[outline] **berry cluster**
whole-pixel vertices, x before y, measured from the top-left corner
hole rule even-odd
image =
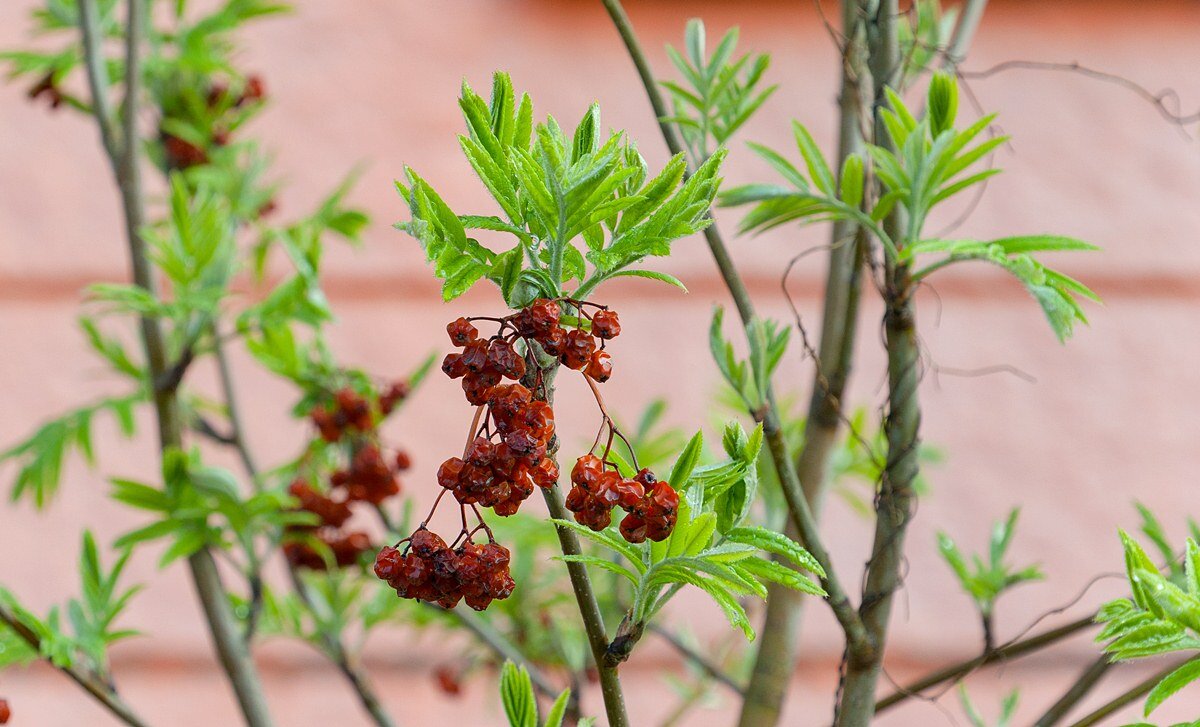
[[[322,440],[327,443],[343,445],[349,460],[347,468],[334,470],[328,477],[328,493],[319,491],[304,479],[298,479],[289,486],[289,494],[298,500],[298,508],[316,516],[318,522],[315,526],[290,528],[291,535],[313,536],[327,547],[337,567],[346,567],[357,563],[361,554],[374,548],[366,532],[342,530],[353,515],[351,504],[361,502],[378,506],[401,491],[398,474],[412,465],[409,456],[403,451],[397,452],[390,462],[385,458],[378,441],[377,424],[406,397],[409,389],[405,382],[395,382],[376,395],[366,397],[349,388],[338,389],[329,403],[314,407],[310,416]],[[284,543],[283,551],[290,564],[295,567],[322,570],[329,566],[325,556],[304,539],[296,538]]]
[[[592,454],[587,454],[578,459],[571,473],[572,487],[566,499],[566,508],[574,513],[577,522],[599,532],[611,524],[613,508],[620,507],[628,513],[619,525],[622,536],[631,543],[641,543],[646,540],[661,541],[669,537],[676,523],[679,500],[678,494],[667,482],[658,480],[649,469],[643,468],[632,478],[623,478],[615,467],[606,470],[606,461]]]
[[[509,571],[510,554],[508,549],[494,542],[482,545],[471,542],[469,536],[457,547],[448,546],[440,536],[422,527],[407,539],[409,545],[403,553],[395,547],[383,547],[375,560],[375,573],[381,579],[387,581],[400,597],[436,603],[444,608],[454,608],[462,599],[474,610],[485,610],[493,600],[506,600],[516,587]]]
[[[460,318],[447,325],[448,338],[460,350],[447,354],[441,368],[450,379],[461,379],[466,400],[477,407],[462,456],[446,459],[436,475],[441,489],[430,512],[411,537],[380,551],[375,564],[376,574],[391,585],[401,597],[435,602],[449,609],[464,598],[470,607],[483,610],[493,600],[508,598],[515,586],[508,572],[508,551],[495,542],[479,508],[490,508],[500,516],[513,515],[537,487],[552,489],[561,474],[552,455],[555,424],[539,359],[541,354],[556,358],[561,366],[581,372],[593,391],[604,418],[592,451],[607,427],[609,437],[603,458],[588,454],[577,462],[567,503],[578,521],[598,530],[610,525],[612,508],[619,505],[628,512],[621,531],[630,542],[666,539],[675,525],[678,497],[669,484],[657,481],[647,469],[631,480],[605,468],[614,437],[624,440],[604,408],[597,386],[612,376],[612,360],[604,345],[621,333],[618,314],[588,301],[538,299],[522,310],[503,318],[482,317]],[[446,492],[452,493],[459,506],[463,530],[451,545],[426,528]],[[476,321],[497,323],[497,332],[489,337],[481,337]],[[487,532],[489,544],[481,546],[471,540],[480,529]],[[467,508],[473,511],[479,525],[468,530]],[[342,426],[353,426],[355,412],[349,412]],[[563,315],[564,304],[573,315]]]
[[[226,117],[244,106],[262,102],[266,97],[265,84],[260,76],[251,75],[246,80],[240,92],[235,94],[224,83],[213,83],[209,88],[206,100],[206,112],[217,119],[203,126],[211,127],[206,139],[186,139],[171,132],[168,120],[172,118],[170,114],[165,115],[159,126],[159,135],[162,143],[167,167],[171,169],[184,169],[208,163],[209,159],[209,149],[227,146],[231,138],[228,128],[235,125],[236,119]],[[195,112],[184,104],[185,109],[181,113]],[[190,123],[192,128],[202,125]]]

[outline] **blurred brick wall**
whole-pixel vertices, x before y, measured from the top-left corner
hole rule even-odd
[[[1107,302],[1088,308],[1094,324],[1061,348],[1019,286],[988,270],[964,269],[941,277],[920,302],[928,374],[924,383],[926,439],[948,453],[947,462],[930,473],[934,493],[922,502],[910,541],[907,587],[894,619],[892,671],[909,674],[974,653],[979,642],[970,607],[935,554],[933,532],[943,528],[976,549],[988,524],[1019,502],[1025,508],[1013,558],[1041,561],[1050,578],[1003,600],[1000,633],[1009,635],[1078,594],[1093,575],[1120,567],[1115,528],[1135,526],[1134,498],[1159,511],[1174,534],[1197,508],[1193,492],[1200,399],[1196,313],[1200,302],[1200,148],[1130,92],[1075,75],[1016,71],[970,83],[972,92],[1014,138],[997,159],[1008,172],[995,180],[961,232],[974,235],[1053,231],[1094,240],[1104,252],[1063,258],[1063,268],[1093,286]],[[405,163],[416,167],[458,207],[483,209],[487,199],[457,151],[459,80],[484,87],[493,68],[508,70],[539,107],[571,125],[593,99],[602,103],[605,124],[628,129],[653,165],[666,157],[630,64],[598,3],[575,1],[463,0],[447,3],[365,1],[352,4],[301,2],[295,14],[256,25],[245,37],[247,66],[265,74],[274,102],[255,130],[276,152],[286,182],[280,215],[301,214],[357,162],[367,163],[354,197],[376,216],[364,250],[330,248],[327,286],[340,319],[333,338],[345,359],[380,373],[405,372],[442,343],[442,325],[461,312],[495,305],[489,290],[443,306],[415,243],[387,226],[404,213],[390,185]],[[0,96],[0,446],[23,436],[37,420],[117,386],[90,357],[73,323],[85,284],[126,277],[116,200],[91,125],[71,113],[50,114],[25,102],[22,88],[4,86]],[[1173,85],[1186,104],[1199,105],[1200,9],[1194,2],[1003,3],[990,7],[967,69],[1015,58],[1079,62],[1139,79],[1153,90]],[[627,333],[614,346],[619,372],[607,389],[614,408],[632,417],[649,398],[667,396],[671,422],[692,428],[711,422],[710,395],[717,383],[703,340],[712,305],[727,299],[700,240],[682,241],[667,267],[691,287],[689,296],[640,282],[612,286],[607,300],[620,309]],[[827,149],[833,143],[836,58],[811,3],[631,2],[630,11],[657,68],[667,73],[663,43],[679,43],[685,18],[700,14],[713,34],[741,24],[743,47],[773,53],[771,77],[782,89],[740,136],[790,150],[787,118],[802,119]],[[225,688],[213,670],[189,584],[179,568],[158,575],[148,554],[135,562],[135,576],[153,580],[128,619],[155,636],[130,642],[114,655],[129,697],[161,725],[234,724]],[[138,521],[108,501],[102,473],[152,477],[155,457],[148,445],[123,443],[103,428],[100,471],[69,466],[61,498],[44,514],[22,505],[0,511],[0,580],[40,609],[75,591],[76,532],[85,525],[107,539]],[[475,682],[462,702],[445,702],[428,689],[428,666],[452,658],[453,648],[396,634],[369,653],[388,702],[408,725],[439,714],[463,715],[469,725],[498,723],[491,683]],[[298,648],[270,644],[260,651],[285,725],[359,724],[356,708],[333,673]],[[393,431],[417,457],[409,491],[428,492],[434,467],[466,421],[451,383],[435,377],[417,395]],[[36,668],[0,676],[0,694],[14,699],[18,725],[108,724],[107,718],[54,673]],[[731,244],[762,311],[786,319],[790,315],[777,283],[785,261],[824,240],[824,232],[785,230]],[[810,608],[790,724],[825,724],[837,645],[825,610]],[[265,460],[290,454],[304,430],[283,417],[291,392],[256,370],[238,353],[252,444]],[[1096,652],[1081,638],[1062,651],[1006,669],[1005,682],[1026,683],[1023,718],[1031,719]],[[877,408],[883,392],[877,304],[867,304],[851,402]],[[855,573],[867,556],[868,525],[834,501],[825,528],[836,559],[846,573]],[[789,288],[808,321],[816,321],[824,265],[814,255],[794,270]],[[0,48],[24,43],[30,0],[0,3]],[[767,178],[770,172],[738,143],[727,166],[730,184]],[[654,716],[668,711],[657,679],[629,679],[633,702]],[[934,706],[915,704],[885,718],[884,725],[953,723]],[[780,388],[805,394],[810,367],[793,354],[783,368]],[[933,375],[933,364],[952,370],[1009,365],[1034,377]],[[723,628],[717,614],[699,599],[683,620],[711,635]],[[671,654],[650,645],[627,669],[677,663]],[[973,686],[990,708],[1004,683],[992,671]],[[560,411],[585,410],[586,392],[566,389]],[[716,713],[699,713],[688,724],[728,724],[729,702]],[[1194,719],[1200,700],[1181,697],[1170,717]],[[1110,578],[1088,591],[1086,604],[1121,590]],[[1109,686],[1139,678],[1131,667],[1113,674]],[[584,417],[567,415],[565,429],[587,430]],[[738,216],[721,213],[721,223],[731,231]]]

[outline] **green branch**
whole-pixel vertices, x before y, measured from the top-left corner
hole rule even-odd
[[[142,69],[140,47],[148,14],[143,2],[129,0],[125,49],[125,97],[122,112],[123,129],[121,143],[111,146],[111,129],[107,135],[110,141],[106,146],[121,195],[128,247],[134,283],[154,296],[156,288],[154,275],[141,232],[145,225],[137,121]],[[211,552],[204,548],[188,557],[193,581],[204,611],[219,659],[233,687],[243,714],[251,727],[271,727],[272,722],[256,669],[239,634],[229,601]],[[180,447],[183,439],[175,389],[154,391],[161,452]],[[90,67],[87,73],[94,110],[106,108],[107,90],[101,82],[106,72],[95,40],[95,12],[81,13],[81,31],[93,49],[84,58]],[[162,330],[156,319],[144,315],[141,320],[141,335],[148,365],[147,380],[156,382],[169,368],[167,349]],[[105,123],[97,115],[103,136]]]
[[[805,546],[827,573],[822,583],[829,596],[828,601],[849,642],[862,647],[867,645],[865,630],[837,576],[827,551],[821,541],[815,518],[803,494],[793,460],[783,439],[773,391],[767,390],[766,395],[768,404],[765,412],[752,412],[757,416],[761,416],[764,432],[773,461],[779,474],[788,509]],[[669,114],[654,77],[629,20],[619,0],[602,0],[638,71],[665,140],[672,154],[682,153],[682,146],[677,131],[667,119]],[[751,298],[739,273],[733,263],[718,227],[714,223],[705,228],[704,234],[712,255],[735,304],[747,333],[755,314]]]

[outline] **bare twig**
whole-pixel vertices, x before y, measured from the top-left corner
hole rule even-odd
[[[1107,655],[1102,655],[1090,664],[1065,693],[1035,722],[1035,727],[1051,727],[1062,721],[1070,712],[1096,685],[1115,664],[1111,661]]]
[[[660,636],[686,659],[710,677],[728,688],[735,693],[743,697],[745,696],[745,689],[718,665],[709,660],[705,655],[692,647],[670,631],[652,623],[648,625],[648,630]]]
[[[1088,727],[1099,723],[1119,710],[1152,690],[1160,681],[1188,660],[1182,660],[1174,663],[1168,667],[1140,682],[1079,720],[1071,724],[1071,727]]]
[[[967,79],[984,79],[1010,70],[1028,70],[1051,71],[1073,73],[1104,82],[1117,85],[1132,92],[1152,105],[1164,119],[1174,124],[1185,126],[1200,121],[1200,111],[1185,113],[1168,108],[1167,103],[1168,98],[1178,103],[1178,92],[1169,88],[1156,93],[1151,91],[1146,87],[1126,77],[1088,67],[1076,62],[1051,62],[1024,60],[1008,60],[979,71],[959,71],[960,76]]]
[[[1095,624],[1091,615],[1027,638],[1010,641],[991,651],[959,663],[938,670],[912,682],[876,703],[874,712],[878,714],[912,697],[921,698],[924,691],[941,684],[957,682],[981,667],[1017,658],[1040,650],[1078,633]]]

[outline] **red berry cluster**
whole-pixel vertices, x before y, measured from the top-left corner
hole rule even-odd
[[[495,543],[478,507],[487,507],[502,516],[513,515],[537,487],[554,488],[560,475],[558,465],[548,452],[555,434],[554,409],[545,401],[544,382],[536,356],[541,352],[557,358],[563,366],[581,372],[600,398],[594,384],[608,380],[612,373],[612,359],[603,347],[622,330],[616,313],[587,301],[537,299],[527,307],[505,318],[459,318],[446,326],[451,343],[461,350],[447,354],[441,368],[450,379],[461,379],[466,401],[478,407],[462,456],[449,458],[438,468],[437,481],[442,488],[429,515],[410,538],[409,548],[386,547],[376,556],[376,574],[390,584],[399,596],[434,602],[451,608],[462,598],[475,609],[483,609],[493,600],[507,598],[515,586],[508,572],[508,551]],[[617,479],[618,500],[604,507],[579,507],[607,526],[613,505],[618,503],[638,516],[631,521],[632,536],[664,538],[674,525],[674,510],[666,501],[676,493],[664,483],[667,494],[653,497],[646,490],[654,487],[653,475],[644,470],[639,481]],[[452,493],[459,506],[464,528],[451,545],[425,527],[446,492]],[[483,320],[497,324],[497,333],[483,338],[474,322]],[[483,547],[472,542],[472,536],[481,529],[487,531],[489,543]],[[472,509],[480,524],[472,530],[467,529],[467,507]],[[590,494],[582,489],[570,493],[576,502]],[[613,435],[620,435],[605,412],[605,424]],[[564,319],[561,302],[578,315]],[[600,472],[604,464],[593,456]]]
[[[407,396],[408,386],[403,382],[395,382],[376,396],[366,397],[347,387],[334,393],[331,403],[315,407],[310,416],[322,440],[330,444],[344,444],[349,454],[349,466],[333,471],[328,479],[329,493],[321,492],[303,479],[296,479],[289,488],[289,494],[298,500],[298,508],[317,516],[317,525],[305,528],[291,527],[291,533],[314,536],[328,547],[337,566],[344,567],[357,563],[361,554],[374,548],[366,532],[344,531],[343,527],[353,515],[351,505],[357,501],[378,505],[400,492],[398,474],[411,465],[409,456],[400,450],[389,463],[379,445],[376,428],[379,421]],[[284,543],[284,554],[293,566],[321,570],[328,565],[323,555],[307,542],[297,539]]]
[[[422,527],[407,539],[409,545],[404,553],[395,547],[384,547],[376,557],[375,572],[380,579],[387,581],[400,597],[436,603],[444,608],[454,608],[462,599],[474,610],[485,610],[493,600],[503,600],[510,596],[516,586],[509,572],[510,553],[507,548],[493,542],[483,545],[472,543],[468,537],[462,544],[452,548],[438,535]]]
[[[572,488],[566,499],[566,508],[574,513],[576,521],[596,531],[603,530],[611,524],[613,507],[622,507],[627,513],[620,526],[621,535],[630,543],[640,543],[646,540],[660,541],[669,537],[676,523],[679,499],[678,493],[666,481],[659,481],[649,469],[643,468],[632,478],[623,478],[615,468],[606,469],[604,460],[592,454],[588,454],[578,459],[571,473]]]

